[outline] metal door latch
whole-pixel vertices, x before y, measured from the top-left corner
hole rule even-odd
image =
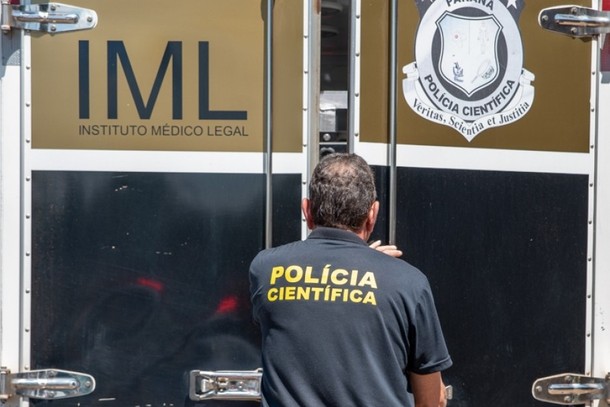
[[[608,384],[610,381],[610,374],[603,379],[579,374],[566,373],[538,379],[534,382],[532,389],[532,394],[535,399],[548,403],[564,405],[573,405],[584,404],[590,401],[604,399],[606,403],[610,403],[610,398]]]
[[[452,385],[449,385],[445,386],[445,394],[446,400],[452,400],[453,398],[453,387]]]
[[[258,369],[253,371],[201,371],[195,370],[190,372],[190,388],[189,395],[191,400],[196,401],[210,399],[239,400],[261,400],[261,385],[262,369]]]
[[[0,19],[0,28],[5,34],[14,28],[50,33],[57,33],[71,31],[93,29],[97,24],[98,18],[96,12],[92,10],[58,3],[15,5],[10,3],[10,0],[1,0]]]
[[[238,400],[245,400],[260,401],[261,397],[261,388],[262,368],[252,371],[204,371],[194,370],[190,372],[190,385],[189,396],[191,400],[196,401],[211,399]],[[445,387],[445,392],[447,400],[453,399],[453,387],[449,385]]]
[[[82,396],[92,393],[95,388],[95,379],[91,376],[87,374],[55,369],[36,370],[27,372],[11,374],[10,370],[1,367],[0,372],[0,401],[3,402],[14,396],[18,396],[36,399],[57,399]]]

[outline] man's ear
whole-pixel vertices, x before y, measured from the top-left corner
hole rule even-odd
[[[367,219],[365,225],[366,231],[369,236],[372,232],[376,222],[380,206],[379,201],[375,201],[372,205],[368,212]]]
[[[302,201],[301,208],[304,216],[306,220],[307,226],[310,230],[313,230],[315,226],[311,212],[310,200],[308,198],[304,198]]]

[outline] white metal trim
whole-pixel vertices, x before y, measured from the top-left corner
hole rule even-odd
[[[31,35],[26,32],[22,36],[21,87],[22,102],[21,111],[21,179],[21,245],[21,328],[20,370],[25,371],[30,370],[31,356],[31,244],[32,240],[31,221],[31,200],[32,196],[31,183],[31,143],[32,125],[31,102],[32,93],[31,84]],[[22,401],[25,406],[30,404]]]
[[[303,159],[305,160],[304,171],[301,177],[301,198],[307,197],[307,185],[309,170],[308,146],[309,140],[309,109],[308,111],[310,90],[308,73],[310,68],[309,64],[310,46],[310,30],[311,10],[312,6],[310,0],[303,0],[303,18],[302,25],[303,29],[302,56],[303,60],[302,99],[302,131]],[[304,217],[300,214],[301,222],[301,238],[306,239],[308,231]]]
[[[589,166],[588,221],[587,240],[587,274],[586,279],[587,283],[586,290],[586,316],[585,339],[585,374],[590,375],[592,371],[594,362],[593,350],[594,332],[594,304],[595,270],[596,259],[595,252],[595,244],[596,238],[595,233],[596,217],[597,173],[597,160],[599,159],[596,149],[598,129],[597,127],[598,103],[598,77],[600,77],[598,70],[599,62],[599,40],[591,41],[591,61],[590,98],[589,149],[590,153]],[[593,7],[598,8],[599,6],[597,0],[592,0]]]
[[[96,150],[51,150],[33,149],[32,154],[32,171],[101,171],[193,173],[246,173],[265,174],[264,153],[210,152],[124,151]],[[295,162],[299,163],[302,153],[273,153],[272,170],[274,174],[295,174],[303,172],[303,166],[295,166]]]
[[[591,163],[593,158],[590,153],[549,152],[467,148],[405,145],[397,145],[397,166],[402,167],[500,171],[530,172],[537,173],[590,174],[592,170]],[[371,165],[388,166],[388,145],[381,143],[360,143],[359,152]]]
[[[353,35],[353,41],[350,41],[350,58],[352,59],[350,66],[353,71],[350,75],[350,88],[348,92],[350,101],[348,105],[350,110],[349,117],[350,122],[348,128],[349,132],[348,137],[348,146],[349,152],[354,152],[356,147],[355,145],[358,141],[360,130],[360,113],[361,71],[361,0],[352,0],[351,4],[350,19],[351,17],[350,26],[350,35]]]
[[[21,257],[19,233],[21,221],[20,202],[20,121],[14,119],[20,116],[20,108],[21,104],[20,93],[20,66],[5,66],[0,69],[4,70],[0,83],[0,221],[0,298],[2,306],[0,308],[0,364],[12,370],[17,370],[20,365],[20,313],[16,311],[20,309],[21,289],[20,271]],[[11,35],[21,35],[15,32]]]
[[[264,153],[230,153],[226,154],[218,153],[194,152],[123,151],[105,150],[48,150],[34,149],[32,153],[33,170],[64,171],[117,171],[140,172],[206,172],[229,173],[264,173]]]
[[[369,165],[384,166],[388,166],[389,161],[388,160],[389,144],[383,143],[376,143],[364,142],[360,141],[355,144],[354,152],[359,155],[365,159]]]
[[[596,156],[596,172],[594,181],[595,189],[595,209],[592,233],[594,237],[593,256],[593,285],[592,289],[593,297],[593,311],[592,364],[591,375],[598,377],[604,377],[610,370],[610,321],[608,317],[610,310],[610,296],[607,291],[610,286],[610,146],[610,83],[601,83],[602,76],[596,67],[594,76],[597,93],[592,105],[596,112],[596,126],[597,134],[593,145]],[[601,8],[599,2],[595,0],[593,8]],[[599,67],[599,60],[592,66]],[[599,48],[593,50],[596,57]],[[597,40],[592,43],[599,47]],[[600,406],[608,404],[600,402]]]
[[[307,165],[305,161],[307,156],[303,153],[273,153],[273,174],[302,174],[306,172]]]
[[[318,104],[317,87],[314,88],[313,84],[318,82],[315,75],[319,76],[319,57],[316,57],[320,52],[318,48],[319,29],[318,17],[315,16],[315,10],[316,4],[321,4],[314,0],[303,0],[303,48],[302,53],[303,57],[302,108],[302,143],[303,147],[301,161],[301,167],[305,170],[302,172],[301,185],[301,195],[303,199],[308,196],[308,182],[312,168],[316,161],[314,154],[318,152],[317,133],[318,125],[312,122],[319,116],[313,112],[318,109]],[[301,238],[306,240],[309,231],[305,220],[301,213]]]
[[[360,95],[361,91],[361,49],[362,17],[362,4],[361,0],[356,0],[354,1],[356,9],[355,13],[354,30],[355,37],[354,44],[354,61],[353,65],[354,69],[353,82],[353,95],[351,108],[353,109],[353,121],[351,125],[353,129],[353,138],[349,139],[352,144],[351,151],[357,153],[360,149],[360,119],[361,99]]]

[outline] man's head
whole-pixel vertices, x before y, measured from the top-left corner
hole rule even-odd
[[[379,205],[376,199],[374,176],[368,164],[360,157],[354,154],[331,154],[322,159],[313,172],[309,187],[309,198],[303,201],[303,211],[307,219],[308,225],[312,229],[317,226],[331,227],[348,230],[358,233],[363,233],[363,239],[368,239],[375,222]]]

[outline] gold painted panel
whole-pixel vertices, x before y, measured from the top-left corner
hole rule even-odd
[[[397,102],[397,139],[400,144],[529,150],[544,151],[589,152],[589,140],[591,60],[591,44],[544,30],[538,26],[537,17],[540,9],[565,4],[557,0],[509,1],[523,7],[518,23],[523,47],[523,67],[534,74],[535,78],[532,82],[535,94],[530,110],[517,120],[505,125],[485,129],[470,141],[453,128],[424,119],[409,107],[403,95],[402,82],[405,77],[402,71],[403,67],[415,61],[415,46],[420,18],[415,0],[401,0],[398,5],[398,63]],[[388,49],[387,41],[382,33],[389,30],[389,17],[373,9],[372,2],[363,1],[362,30],[362,114],[361,125],[363,141],[387,142],[387,130],[379,118],[386,114],[387,93],[382,91],[379,78],[387,78],[379,51]],[[365,33],[374,32],[377,25],[377,35],[369,39],[364,38]],[[580,0],[572,3],[591,7],[590,2]]]
[[[360,136],[362,141],[388,143],[389,63],[389,1],[369,0],[363,0],[361,6],[361,36],[361,99]]]
[[[94,30],[34,38],[32,42],[32,85],[33,147],[45,149],[159,150],[175,151],[263,151],[264,37],[263,2],[248,0],[201,0],[172,4],[158,0],[138,1],[107,0],[103,1],[83,0],[77,5],[96,10],[100,21]]]
[[[273,37],[273,79],[272,120],[273,152],[302,152],[302,138],[303,118],[302,114],[303,86],[303,2],[298,0],[276,0],[274,6]]]

